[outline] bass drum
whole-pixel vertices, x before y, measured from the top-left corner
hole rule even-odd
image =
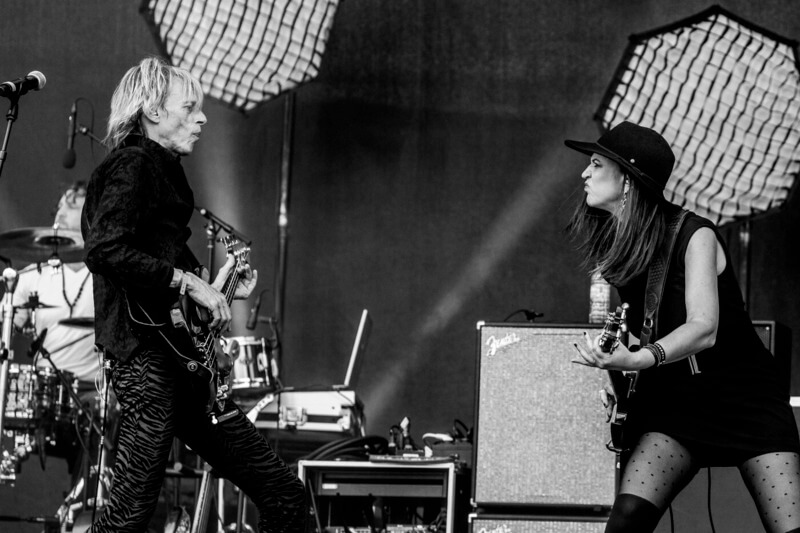
[[[231,373],[231,387],[234,393],[238,391],[263,390],[275,388],[275,378],[277,371],[275,364],[264,338],[258,338],[250,336],[232,337],[222,339],[223,350],[234,361]]]

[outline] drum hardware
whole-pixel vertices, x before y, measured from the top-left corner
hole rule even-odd
[[[2,329],[2,335],[0,338],[0,436],[4,435],[5,427],[5,414],[7,399],[7,389],[9,365],[9,359],[13,359],[13,353],[11,346],[14,312],[13,299],[13,295],[18,279],[16,270],[9,267],[3,271],[3,280],[5,288],[5,292],[2,302],[2,314],[3,318]],[[3,478],[8,476],[0,476],[0,482]],[[6,474],[5,470],[2,474]]]
[[[14,440],[13,451],[2,450],[2,457],[0,457],[0,483],[6,483],[13,484],[16,480],[16,475],[20,469],[20,463],[26,460],[36,449],[36,445],[31,434],[28,432],[13,431]]]
[[[15,310],[32,310],[52,308],[56,306],[47,304],[40,302],[38,298],[38,294],[34,292],[29,296],[29,300],[24,304],[14,306]]]
[[[80,231],[60,228],[57,224],[51,227],[33,227],[21,228],[0,233],[0,249],[9,259],[27,263],[48,263],[57,268],[62,263],[82,262],[84,253],[83,241]]]
[[[42,346],[37,346],[37,353],[32,354],[35,362],[41,355],[49,364],[51,369],[45,368],[38,368],[42,373],[48,376],[56,375],[58,380],[53,380],[59,387],[60,394],[68,394],[77,409],[77,417],[83,417],[89,423],[92,429],[102,436],[103,434],[102,430],[92,418],[91,414],[84,409],[75,384],[69,381],[70,377],[72,373],[60,370],[51,358],[51,354],[59,352],[91,336],[94,332],[90,332],[58,347],[50,352]]]
[[[100,430],[92,419],[92,426],[99,435],[97,464],[91,466],[86,478],[81,477],[73,488],[57,511],[56,515],[63,531],[68,532],[74,531],[79,532],[87,531],[98,515],[102,513],[107,503],[106,496],[110,490],[112,482],[112,474],[108,461],[105,443],[105,433],[107,428],[108,410],[109,378],[111,362],[104,358],[102,366],[104,370],[100,398],[100,416],[103,426]],[[89,497],[88,490],[88,479],[95,477],[95,490],[94,497]],[[75,501],[82,492],[83,496],[82,501]]]
[[[59,324],[69,327],[80,328],[94,328],[94,317],[74,317],[60,320]]]
[[[78,392],[78,381],[71,372],[59,370],[50,358],[50,352],[40,345],[46,334],[46,328],[31,346],[34,350],[28,355],[34,357],[34,364],[21,364],[4,360],[1,368],[3,375],[0,379],[0,418],[0,435],[9,433],[15,437],[13,453],[3,450],[0,459],[0,483],[14,483],[20,465],[33,451],[38,451],[41,468],[45,468],[47,444],[56,445],[56,429],[65,424],[71,425],[83,415],[92,428],[100,434],[100,430],[90,413],[83,409]],[[92,335],[88,333],[52,351],[56,353]],[[50,367],[37,367],[35,363],[40,354],[50,363]],[[13,322],[13,307],[10,318]]]

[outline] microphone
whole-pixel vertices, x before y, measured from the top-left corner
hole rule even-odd
[[[48,329],[44,328],[39,335],[31,344],[27,352],[28,357],[32,358],[42,349],[43,343],[46,337]]]
[[[26,77],[4,82],[0,86],[0,96],[11,98],[19,97],[25,94],[30,90],[38,91],[44,87],[46,83],[46,78],[40,71],[31,71]]]
[[[258,296],[253,307],[251,308],[249,317],[246,323],[246,327],[249,331],[255,329],[258,318],[258,313],[261,305],[261,301],[264,291],[261,291]]]
[[[66,168],[73,168],[76,161],[76,154],[74,148],[74,143],[77,125],[77,100],[73,102],[68,120],[67,148],[62,159],[62,165]]]

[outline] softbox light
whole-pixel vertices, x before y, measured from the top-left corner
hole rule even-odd
[[[339,0],[197,0],[189,2],[178,0],[144,0],[140,8],[164,54],[174,65],[186,68],[200,81],[205,94],[245,111],[315,77],[318,73],[337,5]]]
[[[660,131],[670,143],[676,155],[676,165],[665,193],[667,199],[705,216],[720,225],[754,216],[780,207],[788,197],[800,169],[800,85],[795,42],[762,29],[716,6],[697,15],[668,26],[633,36],[595,117],[604,131],[625,119]]]

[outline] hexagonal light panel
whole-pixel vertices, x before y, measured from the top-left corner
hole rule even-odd
[[[178,0],[144,0],[140,8],[165,56],[175,65],[187,68],[198,78],[206,95],[227,103],[244,111],[248,111],[279,94],[313,78],[317,75],[339,0],[207,0],[190,2]]]
[[[668,199],[720,224],[747,219],[780,207],[788,197],[800,169],[800,79],[795,42],[760,28],[716,6],[697,15],[662,28],[633,36],[595,118],[605,130],[625,119],[660,131],[671,144],[676,155],[676,164],[665,194]]]

